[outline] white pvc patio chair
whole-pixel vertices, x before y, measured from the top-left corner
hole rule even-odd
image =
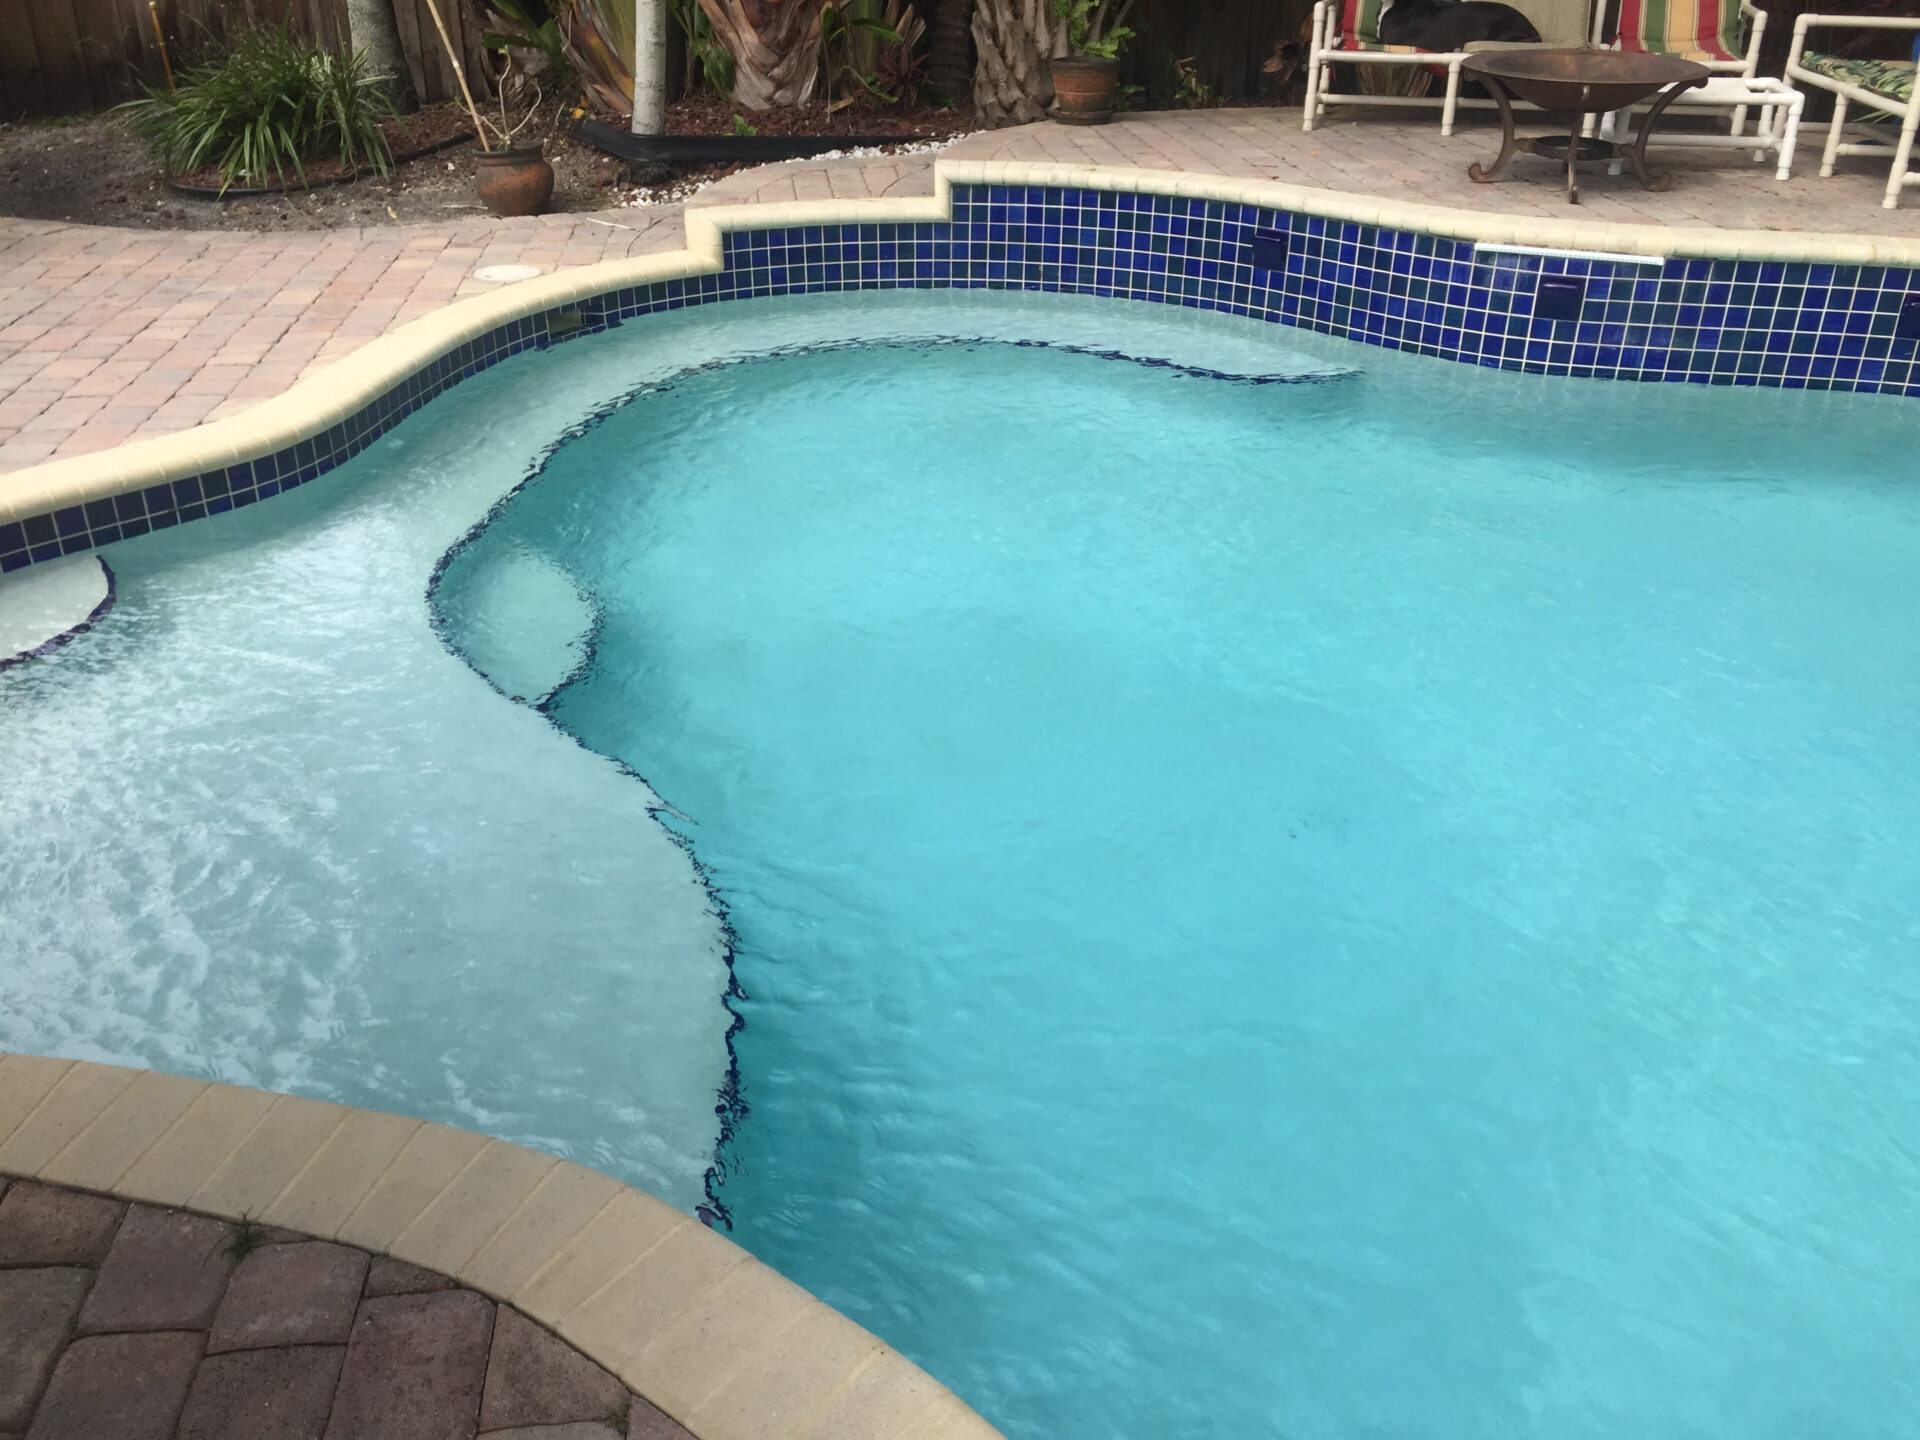
[[[1311,131],[1330,105],[1373,105],[1440,108],[1442,135],[1452,135],[1458,107],[1493,108],[1492,100],[1460,100],[1460,66],[1469,53],[1484,49],[1525,47],[1476,43],[1459,52],[1428,52],[1405,46],[1390,46],[1379,39],[1378,28],[1386,0],[1318,0],[1312,12],[1303,129]],[[1376,67],[1445,67],[1444,93],[1440,96],[1333,92],[1330,82],[1333,65]],[[1587,43],[1593,0],[1512,0],[1542,36],[1541,46],[1577,47]]]
[[[1630,52],[1671,56],[1700,63],[1717,77],[1754,78],[1757,74],[1761,43],[1768,15],[1745,0],[1730,5],[1721,0],[1621,0],[1612,38],[1605,36],[1606,5],[1596,7],[1591,43]],[[1731,112],[1729,135],[1743,135],[1748,107],[1738,103]],[[1675,102],[1676,109],[1688,103],[1683,99]]]
[[[1920,31],[1920,19],[1806,14],[1798,18],[1784,74],[1788,82],[1827,90],[1835,96],[1834,111],[1820,169],[1821,177],[1831,177],[1839,155],[1891,156],[1891,168],[1882,207],[1896,209],[1903,186],[1920,182],[1920,176],[1909,173],[1909,163],[1920,112],[1913,61],[1858,59],[1805,50],[1806,33],[1813,28]],[[1848,105],[1859,104],[1885,119],[1878,124],[1862,119],[1848,126]],[[1851,127],[1857,139],[1843,143],[1843,133]],[[1897,136],[1890,132],[1893,120],[1900,122]]]

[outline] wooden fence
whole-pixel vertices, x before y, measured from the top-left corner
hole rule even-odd
[[[1299,41],[1314,0],[1215,0],[1211,3],[1196,3],[1192,0],[1136,0],[1128,22],[1139,34],[1130,47],[1134,64],[1154,93],[1166,88],[1172,61],[1188,62],[1195,77],[1222,98],[1247,99],[1271,92],[1260,70],[1277,43]],[[1162,103],[1169,97],[1156,93],[1151,98]]]
[[[156,14],[175,68],[215,51],[234,32],[250,27],[287,25],[293,33],[334,49],[344,48],[347,37],[345,0],[156,0],[151,12],[146,0],[0,0],[0,120],[99,110],[139,94],[141,81],[157,87],[165,82],[153,21]],[[458,99],[457,84],[424,0],[397,0],[394,13],[417,93],[429,101]],[[440,11],[472,77],[484,76],[478,29],[461,0],[439,0]]]
[[[161,85],[162,72],[147,0],[0,0],[0,119],[87,112],[137,96],[140,82]],[[1130,48],[1129,73],[1148,87],[1153,103],[1171,101],[1176,61],[1186,64],[1197,79],[1221,98],[1298,102],[1298,94],[1278,95],[1260,68],[1278,44],[1299,42],[1313,0],[1136,0],[1130,22],[1139,34]],[[231,33],[249,26],[287,24],[295,33],[336,49],[346,42],[345,0],[156,0],[157,13],[176,67],[211,52]],[[417,93],[429,101],[458,99],[456,82],[434,29],[426,0],[395,0],[396,20]],[[440,9],[478,87],[486,74],[470,0],[439,0]],[[1770,14],[1764,67],[1777,74],[1797,15],[1816,0],[1762,0]],[[1820,8],[1833,13],[1913,13],[1918,0],[1821,0]],[[1859,53],[1903,55],[1906,41],[1896,35],[1879,46],[1856,42]],[[676,55],[669,72],[678,82],[685,69]],[[965,0],[933,0],[943,6]]]

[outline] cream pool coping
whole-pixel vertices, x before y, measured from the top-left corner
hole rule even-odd
[[[563,1159],[436,1123],[162,1073],[79,1061],[0,1053],[0,1172],[231,1219],[249,1218],[384,1253],[440,1272],[512,1306],[551,1329],[704,1440],[995,1440],[999,1432],[911,1362],[711,1229],[643,1192]]]
[[[231,417],[180,432],[0,474],[0,521],[19,520],[260,458],[328,430],[446,354],[500,326],[615,290],[716,273],[723,269],[723,237],[729,231],[831,224],[938,221],[950,218],[952,188],[959,183],[1078,187],[1217,200],[1483,243],[1663,257],[1772,260],[1920,267],[1920,239],[1607,223],[1571,218],[1508,216],[1269,181],[1141,168],[946,159],[936,162],[934,195],[694,207],[685,212],[685,249],[571,268],[454,302],[372,341],[275,397]]]

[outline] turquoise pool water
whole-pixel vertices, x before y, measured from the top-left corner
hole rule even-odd
[[[1898,401],[1534,380],[1219,326],[1204,340],[1277,347],[1273,363],[1203,366],[1271,378],[1330,364],[1358,371],[1259,385],[1085,353],[990,343],[809,348],[700,367],[723,340],[686,320],[674,350],[633,331],[500,367],[305,495],[115,551],[123,603],[100,633],[0,680],[10,719],[0,825],[51,824],[58,840],[8,848],[5,877],[65,959],[9,922],[0,1040],[139,1056],[458,1117],[652,1179],[658,1150],[681,1187],[715,1130],[646,1100],[682,1066],[712,1109],[726,981],[689,863],[648,812],[688,844],[732,925],[742,1116],[712,1186],[743,1244],[920,1361],[1014,1437],[1887,1437],[1920,1435],[1920,967],[1920,614],[1910,601],[1920,507],[1910,468],[1916,413]],[[281,992],[216,1013],[206,996],[255,972],[224,957],[257,916],[279,926]],[[423,604],[427,571],[570,423],[582,428],[454,554]],[[1091,322],[1136,357],[1178,347],[1117,306]],[[858,304],[812,307],[822,334],[890,333]],[[357,843],[331,792],[387,823],[385,850]],[[599,392],[508,406],[543,374]],[[609,367],[656,382],[609,414]],[[129,1018],[109,1035],[87,1017],[102,992]],[[430,617],[506,696],[437,647]]]

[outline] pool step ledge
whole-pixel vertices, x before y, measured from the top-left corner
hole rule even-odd
[[[450,1276],[547,1326],[703,1440],[992,1440],[999,1433],[917,1366],[717,1233],[646,1193],[554,1156],[451,1127],[331,1103],[124,1067],[0,1052],[0,1173],[236,1220],[246,1218],[376,1251]]]

